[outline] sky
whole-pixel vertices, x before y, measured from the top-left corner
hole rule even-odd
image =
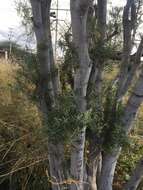
[[[8,39],[8,36],[9,32],[11,29],[12,27],[13,35],[13,36],[18,38],[21,34],[22,29],[21,28],[21,24],[20,19],[17,15],[17,13],[15,9],[15,0],[0,0],[0,40],[4,39],[2,40]],[[60,11],[59,14],[59,19],[61,19],[60,25],[66,24],[65,23],[63,20],[68,20],[69,14],[65,12],[63,14],[63,11]],[[63,9],[68,9],[69,7],[69,1],[71,0],[59,0],[59,8]],[[111,4],[122,6],[125,2],[125,0],[110,0],[110,1],[115,2]]]
[[[11,29],[9,28],[14,28],[16,33],[17,29],[18,31],[18,26],[20,26],[20,19],[17,15],[15,8],[15,0],[0,0],[1,1],[0,6],[0,38],[4,38],[8,37],[6,36],[8,32]]]

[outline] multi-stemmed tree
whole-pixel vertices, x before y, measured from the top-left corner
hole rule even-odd
[[[71,45],[73,49],[74,59],[74,69],[71,71],[74,78],[74,87],[72,90],[76,113],[81,116],[81,120],[89,120],[93,122],[81,122],[82,126],[74,126],[74,131],[77,127],[78,132],[72,141],[70,152],[70,164],[65,169],[64,142],[53,138],[49,137],[48,142],[49,170],[51,179],[52,189],[55,190],[64,189],[65,179],[69,182],[69,178],[71,179],[67,188],[73,190],[81,190],[86,189],[97,190],[112,190],[113,180],[116,164],[122,148],[121,144],[118,140],[113,141],[115,132],[119,136],[128,135],[133,127],[133,123],[136,117],[139,108],[143,100],[143,72],[141,62],[141,58],[143,51],[143,39],[141,38],[140,43],[135,54],[131,56],[138,25],[138,7],[142,1],[127,0],[123,13],[122,25],[123,31],[123,49],[120,53],[115,51],[108,53],[107,48],[108,40],[112,41],[118,33],[116,30],[107,36],[107,0],[99,0],[95,3],[91,0],[71,0],[70,4],[71,16],[72,38]],[[32,8],[34,30],[37,42],[37,51],[39,74],[39,81],[37,86],[37,90],[39,107],[43,115],[43,124],[47,125],[49,118],[54,111],[58,109],[61,105],[59,97],[64,96],[60,88],[59,73],[54,61],[50,23],[50,16],[51,0],[30,0]],[[108,118],[108,113],[105,113],[104,102],[102,96],[103,85],[104,81],[102,75],[107,61],[114,62],[110,59],[118,59],[120,63],[119,68],[119,74],[110,85],[111,92],[114,88],[114,97],[110,97],[113,101],[110,108],[110,118]],[[129,181],[124,188],[126,190],[136,190],[143,175],[142,168],[142,159],[138,165]],[[89,147],[89,163],[86,168],[85,156],[84,152],[85,148],[86,139],[88,139]],[[100,123],[101,131],[97,136],[97,120],[104,120]],[[131,90],[127,102],[123,101],[129,89]],[[54,114],[53,121],[50,126],[51,130],[56,120]],[[95,130],[86,129],[89,123],[93,125],[92,128]],[[104,145],[106,141],[110,150],[105,150]],[[122,105],[122,114],[118,114],[120,105]],[[95,27],[93,32],[89,26],[92,23]],[[99,111],[98,118],[93,116]],[[61,121],[60,127],[65,124]],[[138,70],[139,76],[135,77]],[[106,126],[106,122],[109,127],[104,127],[102,124]],[[107,142],[108,137],[112,142]],[[73,62],[70,67],[73,68]],[[65,170],[68,171],[65,175]]]

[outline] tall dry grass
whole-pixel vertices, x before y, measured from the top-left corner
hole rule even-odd
[[[22,190],[31,188],[34,189],[40,183],[35,181],[40,177],[46,175],[44,163],[45,160],[47,160],[47,153],[46,149],[47,143],[47,138],[43,136],[42,129],[41,117],[37,107],[31,100],[30,101],[25,93],[18,88],[17,77],[24,77],[16,74],[19,69],[22,69],[16,62],[6,61],[4,59],[0,59],[0,169],[0,190],[4,180],[9,180],[11,185],[16,187]],[[34,176],[33,175],[37,176],[34,180],[32,177],[32,182],[30,176]],[[23,82],[27,85],[26,79],[23,78]],[[31,187],[33,184],[33,188]]]

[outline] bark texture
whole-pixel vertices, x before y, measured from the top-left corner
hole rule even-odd
[[[99,166],[100,168],[101,159],[102,159],[100,146],[101,146],[100,142],[96,142],[99,141],[93,131],[91,131],[89,137],[88,136],[89,142],[89,158],[88,175],[89,189],[92,190],[96,190],[98,187],[98,178],[100,177],[98,172]],[[104,67],[104,58],[101,56],[100,56],[96,58],[95,57],[91,72],[90,77],[88,92],[88,96],[92,99],[94,98],[94,100],[96,103],[97,104],[95,108],[99,110],[99,112],[101,111],[102,103],[101,90],[102,92],[102,75]],[[99,35],[98,40],[98,48],[100,49],[104,49],[105,44],[106,32],[107,12],[107,0],[98,0],[97,3],[95,11],[96,11],[95,15],[97,20],[97,27]],[[95,124],[95,130],[96,128],[96,122]],[[94,24],[96,25],[96,20]],[[94,143],[94,147],[93,145]]]
[[[143,178],[143,158],[141,158],[141,159],[138,163],[136,167],[133,172],[133,174],[132,174],[130,179],[127,183],[123,189],[126,190],[137,190],[138,187],[140,183]]]
[[[128,88],[132,81],[133,76],[132,72],[135,72],[135,68],[131,68],[136,64],[132,64],[131,59],[131,52],[133,47],[132,38],[132,32],[134,31],[136,20],[137,15],[136,14],[136,8],[135,1],[133,0],[127,0],[126,6],[124,7],[123,16],[123,47],[122,60],[120,72],[119,76],[118,87],[117,97],[121,99],[125,94],[127,92]]]
[[[103,155],[102,167],[101,174],[100,183],[99,190],[112,190],[112,187],[114,175],[115,169],[117,162],[118,157],[120,153],[120,148],[116,150],[112,153],[110,153]]]
[[[48,117],[48,113],[56,106],[57,102],[57,95],[59,94],[59,90],[58,75],[54,62],[52,43],[51,35],[50,20],[50,14],[51,0],[31,0],[32,11],[33,15],[33,24],[37,42],[37,54],[38,58],[39,76],[39,82],[37,88],[37,92],[39,100],[39,108],[41,111],[43,115],[44,123]],[[63,177],[62,166],[64,152],[63,154],[63,146],[60,144],[56,144],[56,145],[49,141],[48,146],[49,156],[50,180],[52,184],[52,188],[53,190],[57,190],[62,189],[58,183],[62,182]]]
[[[129,134],[130,130],[132,129],[135,118],[139,108],[143,100],[143,71],[142,71],[138,79],[130,97],[127,103],[124,113],[123,117],[121,118],[122,126],[126,134]],[[105,154],[103,157],[103,162],[101,179],[100,186],[100,190],[102,190],[106,187],[107,190],[112,190],[112,185],[114,173],[118,157],[120,153],[120,149],[121,149],[120,147],[112,151],[112,153],[110,154]]]
[[[141,58],[143,47],[142,48],[143,43],[141,39],[141,41],[134,59],[131,59],[132,41],[133,38],[132,33],[135,27],[136,19],[136,10],[135,1],[133,0],[127,0],[126,6],[124,7],[123,18],[123,47],[122,60],[117,89],[117,100],[116,105],[119,99],[121,101],[127,91],[132,83],[135,74],[141,63]],[[141,73],[133,89],[130,97],[124,110],[124,113],[121,119],[122,126],[126,134],[129,134],[130,130],[132,129],[135,118],[139,108],[143,100],[142,94],[143,92],[142,81],[143,83],[142,77],[142,73]],[[101,176],[100,185],[100,190],[112,190],[113,180],[116,165],[121,149],[117,142],[117,148],[113,149],[111,153],[103,154],[102,172]],[[114,111],[116,112],[116,107]]]
[[[89,129],[87,129],[87,134],[86,136],[88,140],[89,145],[88,149],[89,153],[87,159],[88,157],[87,164],[87,170],[88,184],[89,190],[97,190],[98,188],[99,180],[98,182],[100,175],[101,170],[100,167],[101,160],[102,158],[101,153],[100,140],[98,136],[97,138],[95,133],[94,135],[94,132]]]
[[[135,118],[139,108],[143,100],[143,71],[142,71],[133,90],[131,95],[127,103],[124,113],[123,117],[121,118],[122,126],[126,134],[129,134],[130,130],[132,129]],[[116,148],[118,149],[112,150],[112,154],[105,154],[103,157],[103,162],[101,179],[100,186],[100,190],[102,190],[106,187],[107,190],[112,190],[112,185],[115,168],[120,151],[121,148]]]
[[[77,104],[77,108],[81,113],[86,111],[86,106],[87,102],[86,101],[87,87],[90,73],[91,69],[91,65],[88,50],[87,28],[87,21],[88,9],[91,1],[89,0],[71,0],[70,2],[71,16],[72,31],[73,37],[73,43],[77,56],[78,64],[77,62],[77,67],[75,71],[74,86],[75,100]],[[83,188],[83,179],[84,173],[83,175],[84,167],[84,157],[85,135],[86,129],[83,125],[83,129],[79,131],[79,133],[75,139],[73,141],[73,146],[71,154],[71,177],[75,180],[75,184],[71,184],[71,190],[82,190]]]
[[[77,64],[74,71],[74,95],[78,110],[81,114],[87,111],[87,91],[89,79],[91,83],[91,88],[96,96],[100,99],[102,83],[102,74],[104,66],[104,59],[101,55],[94,60],[95,64],[92,66],[88,50],[89,50],[87,26],[88,11],[90,6],[93,2],[90,0],[71,0],[70,2],[72,31],[73,37],[73,46],[75,51]],[[58,73],[54,61],[51,36],[50,21],[50,14],[51,0],[30,0],[32,7],[34,29],[37,41],[37,52],[39,64],[39,83],[37,89],[39,100],[39,107],[43,114],[45,120],[46,120],[50,111],[54,109],[57,104],[57,97],[59,93],[59,88]],[[136,71],[141,66],[140,62],[141,56],[143,53],[143,38],[134,57],[131,56],[132,45],[134,36],[132,36],[136,20],[136,11],[135,0],[127,0],[127,3],[124,9],[123,18],[123,24],[124,34],[123,39],[124,43],[123,45],[122,62],[118,82],[117,101],[124,96],[131,84]],[[104,153],[103,156],[101,172],[99,186],[97,186],[97,172],[99,165],[99,157],[101,150],[96,147],[96,144],[91,139],[90,144],[90,156],[91,161],[88,168],[89,190],[112,190],[112,186],[115,169],[118,157],[122,148],[118,144],[116,149],[113,149],[111,153]],[[70,174],[73,182],[70,186],[70,190],[84,190],[84,152],[85,144],[86,126],[82,127],[77,135],[73,140],[72,144]],[[142,69],[126,105],[121,121],[125,133],[128,134],[132,128],[135,117],[143,100],[143,69]],[[64,189],[62,182],[64,178],[63,165],[64,157],[64,149],[62,144],[59,143],[55,144],[49,141],[49,148],[48,146],[49,156],[50,179],[52,186],[52,190],[59,190]],[[104,48],[106,35],[107,0],[98,0],[97,12],[96,16],[99,33],[99,47],[100,49]],[[142,177],[142,160],[135,170],[131,179],[126,186],[126,190],[135,190],[137,187]],[[95,154],[91,154],[95,151]]]

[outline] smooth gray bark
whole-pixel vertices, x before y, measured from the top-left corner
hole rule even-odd
[[[62,189],[64,190],[65,184],[63,183],[64,181],[64,176],[65,178],[63,171],[64,154],[64,148],[62,144],[54,144],[49,143],[48,148],[49,146],[49,152],[48,150],[49,156],[48,154],[49,162],[50,174],[50,178],[49,183],[50,181],[53,190],[62,190]]]
[[[87,131],[87,137],[89,145],[88,149],[89,153],[87,159],[87,173],[89,190],[97,190],[97,176],[98,168],[100,161],[100,150],[98,142],[98,140],[93,132],[89,128]]]
[[[130,97],[125,108],[124,114],[121,119],[122,125],[123,128],[126,134],[129,134],[130,130],[132,129],[133,125],[135,119],[139,108],[143,100],[143,69],[138,79]],[[103,157],[103,162],[101,179],[100,184],[100,190],[104,190],[104,189],[106,185],[106,190],[112,190],[112,186],[114,173],[118,157],[120,153],[120,149],[121,149],[120,147],[112,150],[112,153],[105,154]]]
[[[124,96],[128,89],[132,81],[134,75],[135,74],[131,72],[135,72],[135,68],[132,68],[135,64],[131,62],[131,53],[133,46],[132,38],[132,34],[134,30],[136,22],[136,17],[137,17],[136,13],[136,9],[135,0],[127,0],[126,6],[124,7],[123,16],[123,47],[122,60],[119,77],[118,85],[117,98],[120,99]]]
[[[139,66],[143,48],[142,45],[142,39],[140,44],[134,60],[131,60],[131,56],[130,56],[132,48],[132,32],[134,29],[135,24],[136,20],[136,12],[135,1],[133,0],[127,0],[127,4],[124,8],[123,17],[123,27],[124,31],[123,42],[124,46],[123,47],[123,55],[121,67],[119,76],[117,94],[117,102],[119,99],[121,100],[127,91],[131,84],[136,71]],[[139,77],[135,86],[133,89],[130,97],[124,111],[124,114],[121,119],[122,126],[123,128],[125,133],[128,134],[132,128],[133,127],[133,123],[134,121],[139,108],[143,100],[143,86],[142,88],[143,78],[141,73]],[[112,153],[108,153],[103,155],[102,172],[100,184],[100,190],[112,190],[113,180],[116,165],[118,157],[120,153],[121,147],[120,148],[117,144],[117,148],[112,150]],[[115,110],[113,111],[116,111],[116,107]]]
[[[103,156],[102,167],[101,174],[100,183],[99,190],[112,190],[112,187],[114,175],[115,169],[117,162],[118,157],[120,153],[120,149],[115,150],[113,153],[108,153],[104,155]]]
[[[101,172],[100,174],[101,170],[100,165],[101,161],[101,157],[100,152],[95,152],[95,150],[91,149],[94,151],[89,153],[94,155],[90,155],[89,157],[89,161],[87,169],[89,171],[87,172],[88,176],[89,190],[97,190],[98,188],[99,181],[98,181],[100,178]],[[90,148],[89,152],[91,150]],[[93,144],[92,146],[94,147]]]
[[[37,43],[37,52],[39,64],[39,82],[37,91],[38,91],[39,98],[41,111],[47,113],[49,108],[55,106],[55,95],[54,88],[52,80],[52,75],[53,59],[51,56],[53,50],[51,44],[51,40],[50,21],[50,12],[51,0],[47,1],[31,0],[32,11],[33,15],[33,22]],[[47,105],[47,99],[49,100],[50,104],[48,103],[50,105]]]
[[[37,50],[39,62],[40,77],[39,81],[38,90],[40,108],[46,120],[48,112],[56,106],[56,99],[59,89],[58,79],[55,68],[52,47],[50,25],[50,12],[51,0],[31,0],[34,26],[37,42]],[[79,112],[86,112],[87,106],[87,88],[92,67],[91,64],[88,51],[87,26],[87,19],[88,11],[91,1],[89,0],[71,0],[71,15],[73,39],[73,43],[77,54],[78,65],[75,71],[74,88],[75,98]],[[122,96],[129,85],[127,85],[126,74],[128,69],[124,64],[130,65],[130,56],[132,41],[131,35],[132,29],[130,25],[130,17],[133,24],[134,20],[133,17],[135,8],[134,5],[134,0],[128,0],[124,12],[124,47],[122,65],[119,81],[118,97]],[[84,162],[84,157],[85,135],[86,129],[84,125],[83,128],[73,141],[73,145],[71,153],[71,176],[75,182],[70,187],[71,190],[83,190]],[[130,131],[140,105],[143,100],[143,90],[142,86],[143,82],[143,75],[141,74],[134,89],[125,109],[125,112],[122,118],[122,123],[126,133]],[[54,145],[53,143],[49,143],[49,154],[50,174],[51,178],[58,184],[52,183],[52,190],[61,190],[60,182],[62,181],[63,175],[62,169],[63,155],[63,148],[61,144]],[[118,156],[120,152],[120,148],[109,154],[104,154],[103,161],[100,184],[100,190],[112,190],[113,177]],[[99,0],[98,2],[101,8],[98,17],[98,24],[102,39],[105,38],[105,20],[106,14],[105,3],[108,3],[104,0]],[[95,82],[100,82],[96,85],[100,90],[101,85],[100,80],[101,79],[102,67],[98,71],[94,67],[96,76],[95,78]],[[93,170],[93,188],[94,189],[96,184],[95,175],[97,169],[96,166]],[[140,64],[140,54],[137,62]],[[98,63],[103,63],[103,60],[98,60]],[[104,45],[102,40],[101,41],[101,47]],[[131,84],[132,77],[129,81]],[[97,75],[99,79],[96,81]],[[142,43],[141,45],[141,51],[142,49]]]
[[[73,38],[73,42],[75,50],[76,50],[78,63],[77,67],[75,71],[74,86],[75,100],[77,104],[77,108],[81,113],[86,111],[86,103],[87,105],[86,99],[87,87],[90,73],[91,69],[91,65],[88,50],[87,28],[87,21],[88,9],[90,4],[90,0],[71,0],[70,2],[71,16],[71,21]],[[81,190],[83,189],[84,167],[84,157],[85,135],[86,129],[83,125],[83,129],[79,131],[79,133],[75,139],[74,138],[73,143],[71,155],[71,177],[75,180],[75,184],[71,184],[71,190]]]
[[[37,42],[37,52],[39,71],[39,82],[37,88],[37,92],[39,100],[39,108],[43,115],[44,123],[48,117],[48,113],[56,106],[57,102],[57,96],[59,92],[59,85],[58,80],[57,71],[55,67],[53,53],[51,34],[50,21],[50,14],[51,0],[30,0],[32,8],[33,18],[33,24]],[[62,189],[58,183],[62,182],[63,176],[62,168],[63,156],[63,147],[60,143],[55,145],[54,143],[50,142],[48,142],[49,161],[50,175],[50,181],[52,185],[52,190],[57,190]]]
[[[97,106],[95,109],[99,109],[99,111],[101,110],[101,106],[102,104],[101,99],[102,99],[101,95],[102,87],[102,75],[104,67],[104,63],[105,61],[103,57],[101,56],[102,57],[98,57],[93,61],[95,61],[93,65],[90,77],[89,85],[88,96],[93,96],[88,98],[90,98],[95,99]],[[101,155],[100,145],[96,143],[96,135],[92,130],[92,134],[88,142],[89,142],[89,159],[90,161],[88,169],[88,177],[90,190],[97,190],[98,186],[98,183],[99,173],[97,173],[99,166],[101,162],[100,161]],[[99,35],[98,39],[98,43],[99,49],[103,49],[105,44],[106,33],[107,11],[107,0],[98,0],[96,5],[97,9],[94,11],[98,11],[94,14],[97,16],[97,28]],[[96,128],[96,122],[95,124],[95,130]],[[94,143],[94,147],[93,145]],[[97,177],[98,175],[98,179]]]

